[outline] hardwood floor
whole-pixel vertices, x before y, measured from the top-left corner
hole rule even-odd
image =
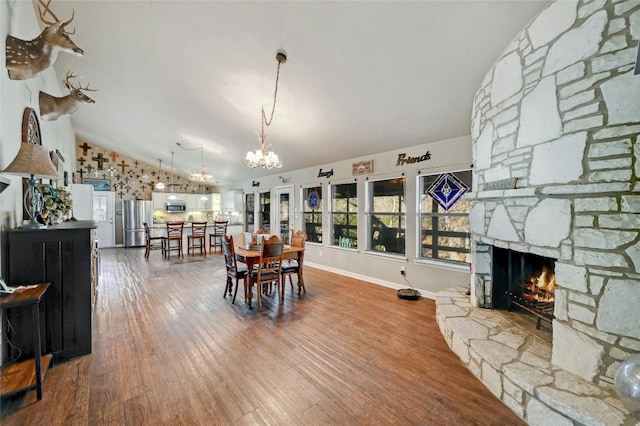
[[[247,309],[240,290],[235,306],[225,297],[222,255],[194,256],[164,260],[156,251],[145,261],[143,249],[109,249],[101,251],[101,274],[94,323],[93,353],[52,367],[45,376],[43,401],[35,402],[35,390],[20,398],[2,401],[2,425],[158,425],[328,425],[519,425],[524,423],[488,391],[461,363],[446,345],[435,322],[435,303],[430,300],[407,301],[396,298],[394,290],[308,267],[304,269],[307,292],[300,297],[287,285],[284,307],[279,305],[276,294],[266,298],[263,311]]]

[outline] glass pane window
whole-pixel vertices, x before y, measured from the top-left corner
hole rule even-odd
[[[322,186],[303,188],[303,217],[307,241],[311,242],[322,243]]]
[[[471,204],[469,200],[461,198],[446,210],[432,197],[428,193],[429,188],[441,175],[420,176],[420,188],[421,192],[420,207],[420,219],[421,229],[419,257],[425,259],[434,259],[460,263],[470,263],[470,232],[469,215]],[[472,174],[470,170],[451,173],[470,188],[472,187]]]
[[[331,185],[331,207],[331,224],[333,232],[332,245],[344,247],[357,248],[357,212],[358,208],[357,193],[357,183],[351,183],[347,184]]]
[[[264,192],[259,194],[259,223],[256,225],[261,229],[268,232],[270,231],[270,192]]]
[[[406,205],[405,200],[405,178],[396,178],[385,180],[369,182],[370,206],[369,226],[370,244],[369,250],[397,254],[405,254]]]

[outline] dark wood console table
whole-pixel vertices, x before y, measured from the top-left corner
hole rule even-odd
[[[39,304],[50,284],[48,282],[36,286],[36,287],[17,291],[7,296],[0,298],[0,310],[12,308],[22,308],[28,306],[32,307],[34,358],[15,363],[2,367],[0,378],[0,397],[8,396],[23,391],[30,390],[35,388],[37,392],[37,399],[42,400],[42,384],[43,378],[50,363],[52,356],[51,354],[41,355],[41,346]]]

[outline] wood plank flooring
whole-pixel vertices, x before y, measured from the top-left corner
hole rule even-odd
[[[407,301],[396,298],[394,290],[308,267],[304,269],[307,292],[300,297],[288,285],[284,305],[280,307],[276,294],[266,299],[262,313],[243,304],[241,288],[235,306],[224,295],[224,266],[221,255],[189,256],[164,260],[156,251],[145,261],[142,249],[107,249],[101,251],[101,273],[94,323],[93,354],[53,366],[45,376],[43,401],[35,402],[35,390],[21,397],[2,401],[2,425],[340,425],[519,425],[524,423],[497,399],[463,366],[445,343],[435,322],[435,304],[430,300]]]

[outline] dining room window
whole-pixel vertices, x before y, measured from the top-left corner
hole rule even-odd
[[[470,263],[470,249],[471,241],[469,215],[471,204],[469,200],[464,199],[463,195],[472,187],[472,174],[470,170],[449,173],[420,176],[420,237],[419,258],[439,260],[455,263]]]
[[[305,231],[307,237],[306,241],[311,242],[322,243],[322,218],[323,214],[322,201],[322,186],[312,186],[314,187],[303,188],[303,216]]]
[[[405,254],[406,207],[405,202],[405,177],[380,180],[368,182],[368,233],[370,237],[368,250],[393,254]]]
[[[331,185],[331,227],[333,232],[331,245],[348,248],[357,248],[357,226],[358,222],[357,213],[358,209],[357,190],[357,183],[349,183],[347,184],[339,184]]]

